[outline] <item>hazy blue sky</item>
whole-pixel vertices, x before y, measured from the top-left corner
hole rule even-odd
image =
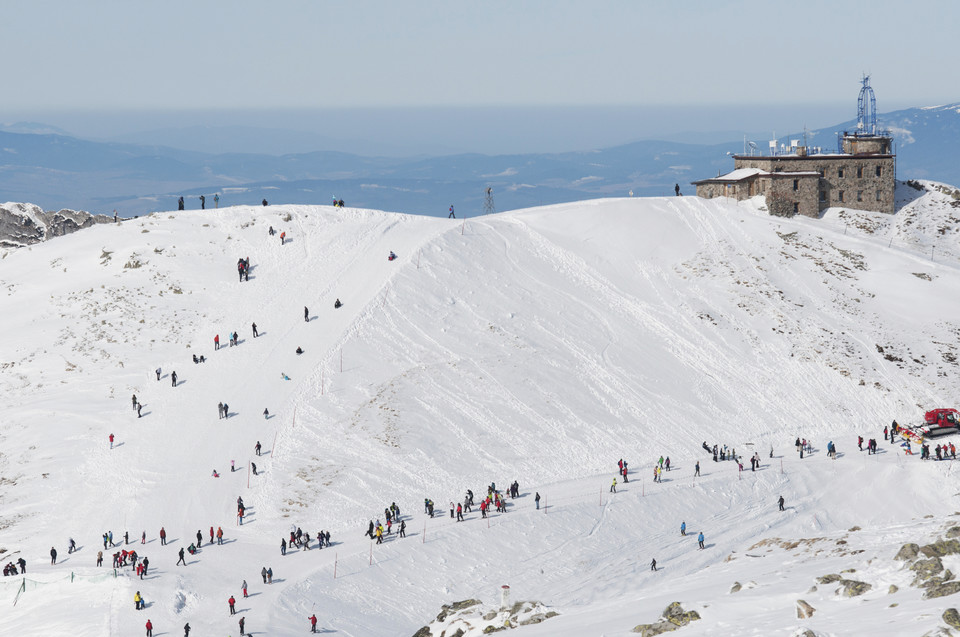
[[[799,125],[806,104],[852,104],[842,117],[853,117],[861,72],[870,72],[881,110],[960,101],[956,78],[956,34],[960,5],[956,0],[817,0],[782,2],[771,0],[676,0],[657,2],[614,0],[485,0],[481,2],[273,0],[168,0],[161,2],[118,0],[31,0],[5,3],[0,29],[5,44],[4,87],[0,118],[50,121],[53,110],[94,121],[101,112],[185,110],[194,111],[373,108],[383,107],[536,106],[664,106],[757,105],[796,108],[797,118],[783,125]],[[697,121],[672,121],[666,116],[657,126],[665,130],[697,130]],[[258,126],[284,126],[283,116],[257,121]],[[760,123],[729,121],[715,125],[737,129]]]

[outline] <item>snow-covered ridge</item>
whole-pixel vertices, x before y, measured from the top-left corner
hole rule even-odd
[[[475,599],[492,612],[506,583],[516,602],[535,600],[558,615],[509,630],[512,636],[628,635],[639,624],[655,624],[674,601],[699,615],[679,635],[727,635],[742,626],[759,635],[894,635],[935,630],[954,596],[926,600],[906,561],[893,559],[904,543],[927,547],[957,526],[953,464],[901,456],[882,436],[883,425],[919,421],[924,407],[955,406],[958,392],[960,219],[952,186],[922,182],[899,188],[897,215],[830,209],[819,219],[770,217],[760,203],[678,197],[595,200],[456,221],[320,206],[258,206],[153,214],[8,253],[0,262],[0,333],[16,337],[0,339],[0,563],[26,558],[28,574],[0,582],[0,635],[139,635],[148,616],[158,633],[237,634],[225,600],[234,594],[249,631],[261,634],[301,634],[315,612],[323,629],[340,635],[413,635],[455,601]],[[103,532],[130,536],[152,567],[145,579],[93,565]],[[451,519],[447,503],[518,480],[521,491],[506,513]],[[363,533],[392,501],[401,506],[408,538],[372,545]],[[280,540],[296,528],[331,531],[334,547],[279,555]],[[762,456],[759,472],[714,460],[700,448],[703,441]],[[177,567],[177,553],[200,529],[202,551]],[[630,464],[629,483],[609,489],[620,457]],[[880,440],[877,456],[856,450],[856,435]],[[671,457],[671,469],[654,485],[651,470],[661,455]],[[207,546],[209,527],[223,527],[227,544]],[[803,461],[791,447],[799,435],[813,442]],[[798,598],[817,609],[812,618],[797,620]],[[944,554],[943,569],[960,572],[960,554]],[[238,281],[239,258],[250,258],[250,280]],[[249,512],[241,527],[235,517],[238,494]],[[424,516],[423,498],[433,499],[441,516]],[[136,590],[148,599],[146,612],[132,609]],[[217,402],[229,403],[230,418],[216,418]],[[259,572],[269,565],[275,583],[262,585]],[[816,580],[833,574],[864,586]],[[823,450],[830,439],[840,450],[834,461]],[[76,538],[80,551],[68,556],[67,537]],[[57,565],[48,564],[51,545],[60,551]],[[131,407],[133,394],[143,405],[141,419]],[[241,343],[224,345],[234,329]],[[239,596],[243,579],[253,596]]]
[[[64,209],[57,211],[44,211],[35,204],[8,202],[0,205],[0,248],[12,248],[35,244],[55,237],[62,236],[99,223],[112,223],[114,219],[105,215],[96,215],[83,211]]]

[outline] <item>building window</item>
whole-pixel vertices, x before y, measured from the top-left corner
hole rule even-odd
[[[844,169],[843,167],[839,167],[838,170],[837,174],[838,178],[843,178],[844,176]]]
[[[876,193],[876,201],[878,201],[878,202],[882,200],[882,195],[881,191],[878,190]]]
[[[881,177],[882,175],[882,167],[878,165],[877,167],[876,165],[876,175],[877,177]]]
[[[862,166],[858,166],[857,169],[857,178],[862,178],[863,176],[863,168]]]
[[[820,190],[819,193],[819,201],[822,202],[826,202],[827,200],[827,194],[825,190]]]
[[[793,209],[794,213],[795,214],[799,213],[799,203],[795,202],[793,205]]]
[[[858,202],[862,202],[863,200],[863,192],[862,190],[858,190],[856,199]]]
[[[799,181],[798,179],[794,179],[793,182],[793,189],[794,191],[798,191],[799,187]]]
[[[842,191],[838,191],[838,200],[839,202],[843,202],[844,200],[844,191],[840,190]]]

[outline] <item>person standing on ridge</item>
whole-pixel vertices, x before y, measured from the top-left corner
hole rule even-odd
[[[651,563],[651,570],[656,572],[657,570],[656,563],[656,559],[654,558]]]
[[[779,508],[780,511],[785,511],[784,506],[785,500],[783,496],[781,495],[778,500]]]
[[[204,195],[200,195],[199,197],[201,204],[201,210],[204,210],[205,208],[205,197]]]
[[[682,521],[680,528],[681,535],[684,536],[686,535],[685,530],[686,532],[686,526],[685,521]]]
[[[676,196],[680,196],[680,187],[678,183],[676,183],[675,186],[675,192]]]
[[[540,508],[540,502],[541,498],[539,493],[537,491],[535,495],[535,499],[536,509],[539,510]]]
[[[448,218],[452,218],[455,219],[454,207],[452,204],[449,209],[449,213]]]
[[[175,387],[177,386],[177,375],[175,371],[174,370],[171,374],[172,386]]]
[[[700,550],[705,548],[704,543],[705,539],[704,535],[701,531],[698,536],[698,542]]]
[[[309,632],[315,633],[318,631],[316,630],[317,624],[317,618],[315,614],[311,615],[313,616],[308,617],[309,622],[310,620],[311,626],[311,631]]]
[[[220,200],[219,195],[217,192],[214,197],[215,207],[216,208],[218,208],[219,200]]]
[[[184,201],[183,196],[180,196],[178,200],[178,210],[183,211],[184,209]]]
[[[309,322],[309,312],[307,307],[305,305],[304,310],[304,318],[305,322]]]
[[[257,338],[258,336],[258,332],[256,322],[252,323],[252,328],[253,338]]]

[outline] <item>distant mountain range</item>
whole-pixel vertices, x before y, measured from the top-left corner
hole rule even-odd
[[[451,203],[462,216],[481,214],[486,187],[492,187],[497,211],[608,196],[672,195],[675,182],[685,194],[694,192],[689,182],[733,169],[729,155],[744,151],[744,139],[718,144],[695,144],[650,140],[590,151],[501,155],[462,154],[422,158],[370,157],[327,151],[280,155],[245,153],[212,154],[154,145],[96,142],[75,138],[41,124],[22,124],[0,130],[0,201],[34,202],[46,210],[67,208],[127,216],[175,208],[177,198],[183,195],[189,208],[199,207],[198,196],[220,194],[221,205],[254,204],[266,199],[273,203],[323,204],[340,197],[350,206],[445,217]],[[898,179],[919,178],[960,184],[960,164],[956,161],[960,138],[960,103],[946,106],[904,109],[879,116],[880,125],[895,136]],[[853,120],[830,127],[806,132],[808,145],[836,149],[836,132],[855,128]],[[761,152],[767,149],[767,140],[753,140]],[[782,137],[781,141],[803,137],[803,132]]]

